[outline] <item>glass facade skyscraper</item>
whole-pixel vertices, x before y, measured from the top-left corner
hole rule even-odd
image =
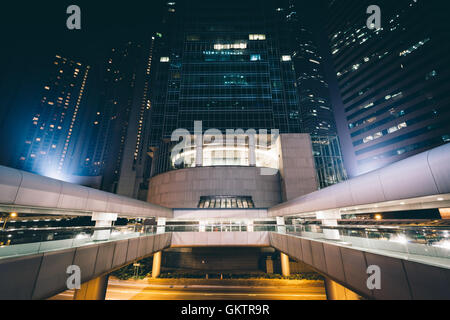
[[[165,47],[161,48],[157,71],[157,91],[153,101],[151,139],[152,144],[158,146],[162,139],[170,138],[173,131],[179,128],[184,128],[193,132],[194,121],[202,121],[204,130],[215,128],[220,130],[260,128],[279,129],[282,133],[301,132],[300,112],[296,89],[295,74],[287,39],[286,25],[280,22],[281,17],[276,15],[275,7],[255,1],[229,1],[222,4],[203,1],[178,2],[168,9],[169,16],[166,22],[167,30],[163,36]]]
[[[202,121],[202,133],[213,128],[225,133],[227,129],[269,129],[277,129],[281,133],[307,133],[323,137],[315,151],[316,159],[322,157],[321,166],[330,158],[321,153],[324,142],[337,141],[333,113],[328,96],[328,86],[324,78],[321,64],[323,59],[319,54],[314,35],[307,28],[294,2],[260,1],[230,1],[226,2],[186,1],[167,3],[164,32],[158,49],[152,99],[150,144],[154,149],[153,176],[170,170],[196,165],[192,163],[176,166],[168,160],[174,143],[169,143],[172,133],[178,129],[185,129],[194,134],[194,121]],[[319,186],[329,186],[331,181],[341,182],[347,175],[340,164],[334,171],[340,174],[324,177],[331,172],[325,170],[317,178],[324,179]],[[234,163],[251,161],[235,159]],[[336,162],[329,162],[327,167],[333,167]],[[228,158],[224,163],[231,163]]]
[[[371,171],[440,145],[450,141],[449,73],[450,67],[450,47],[448,39],[449,28],[446,15],[448,8],[443,1],[419,1],[415,0],[379,1],[382,19],[381,30],[369,30],[366,23],[369,16],[366,11],[371,2],[356,0],[328,1],[327,31],[331,48],[331,54],[337,78],[337,84],[333,90],[333,100],[346,166],[351,177]]]

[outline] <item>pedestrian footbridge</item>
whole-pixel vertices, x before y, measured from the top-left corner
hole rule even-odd
[[[378,230],[380,237],[376,239],[359,236],[344,236],[339,240],[326,240],[326,234],[318,230],[314,232],[301,230],[297,227],[281,225],[268,226],[265,231],[235,231],[225,228],[193,232],[194,226],[183,225],[166,227],[121,227],[111,228],[111,237],[107,240],[95,241],[93,236],[96,232],[105,230],[79,228],[71,231],[69,239],[19,244],[0,248],[0,299],[45,299],[67,290],[67,266],[76,265],[81,269],[82,282],[87,283],[92,280],[106,275],[114,270],[171,247],[273,247],[292,259],[303,262],[328,279],[368,299],[450,299],[450,251],[444,247],[437,246],[432,243],[403,243],[397,241],[399,234],[411,231],[396,229],[390,233],[383,229]],[[370,290],[367,283],[369,277],[368,270],[370,266],[377,266],[381,271],[381,289]],[[61,230],[35,230],[44,238]],[[371,227],[363,231],[367,233],[369,229],[373,236],[377,230]],[[340,235],[347,234],[347,230],[341,228]],[[418,229],[414,232],[424,232]]]
[[[281,252],[283,273],[289,275],[289,257],[306,264],[325,277],[328,291],[343,288],[367,299],[450,299],[450,226],[423,226],[343,225],[343,216],[423,209],[437,209],[444,219],[450,216],[450,143],[368,174],[287,202],[268,209],[230,209],[208,210],[200,209],[182,210],[170,209],[116,195],[55,180],[0,166],[0,211],[28,214],[91,216],[96,223],[96,227],[6,229],[0,231],[0,242],[8,244],[0,248],[0,299],[45,299],[67,289],[67,267],[74,265],[80,266],[82,283],[92,283],[118,268],[155,254],[156,268],[160,262],[162,250],[172,247],[272,247]],[[118,227],[112,225],[116,217],[154,219],[154,225],[137,225]],[[368,285],[371,270],[380,270],[380,286],[374,287]],[[315,225],[304,224],[308,219],[318,221]],[[88,292],[86,285],[81,292]]]

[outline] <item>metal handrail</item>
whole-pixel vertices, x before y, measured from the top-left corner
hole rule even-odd
[[[55,227],[33,228],[27,228],[5,229],[0,229],[0,233],[4,232],[5,233],[21,231],[56,231],[87,230],[85,229],[97,231],[98,230],[106,230],[123,229],[133,227],[150,227],[150,225],[148,226],[136,225],[128,225],[124,226],[120,226],[104,227],[86,226],[66,227]],[[151,227],[156,227],[156,225],[151,225]]]

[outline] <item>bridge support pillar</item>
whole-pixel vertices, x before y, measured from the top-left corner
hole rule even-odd
[[[290,269],[289,256],[283,253],[280,253],[281,262],[282,274],[285,277],[289,277],[290,275]]]
[[[152,276],[153,279],[155,279],[160,276],[161,264],[162,251],[158,251],[160,252],[156,252],[153,256]]]
[[[274,269],[272,257],[271,256],[267,256],[266,261],[266,273],[268,274],[272,274],[274,273]]]
[[[74,296],[74,300],[105,300],[107,290],[109,274],[104,276],[98,277],[82,284],[80,289],[75,291]]]
[[[325,286],[327,298],[327,300],[361,300],[360,296],[354,292],[346,288],[334,281],[327,278],[325,278]]]

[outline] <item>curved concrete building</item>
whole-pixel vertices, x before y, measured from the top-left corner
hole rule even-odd
[[[261,175],[261,168],[251,167],[231,167],[203,167],[183,169],[169,172],[158,175],[151,179],[148,197],[148,202],[171,208],[197,208],[202,199],[207,199],[213,196],[221,197],[225,201],[231,201],[231,207],[239,208],[239,197],[245,198],[251,197],[253,203],[255,208],[268,208],[281,203],[281,194],[279,173],[272,175]],[[247,207],[254,207],[244,201],[242,206]]]
[[[162,168],[151,178],[147,201],[154,204],[170,208],[236,209],[255,208],[269,208],[281,203],[318,190],[318,185],[310,136],[306,134],[282,134],[272,139],[269,145],[264,146],[257,135],[254,144],[245,139],[239,143],[226,144],[220,143],[208,144],[202,143],[200,148],[194,146],[184,147],[180,153],[159,152],[155,156],[157,167]],[[182,163],[181,167],[177,168],[177,162]]]

